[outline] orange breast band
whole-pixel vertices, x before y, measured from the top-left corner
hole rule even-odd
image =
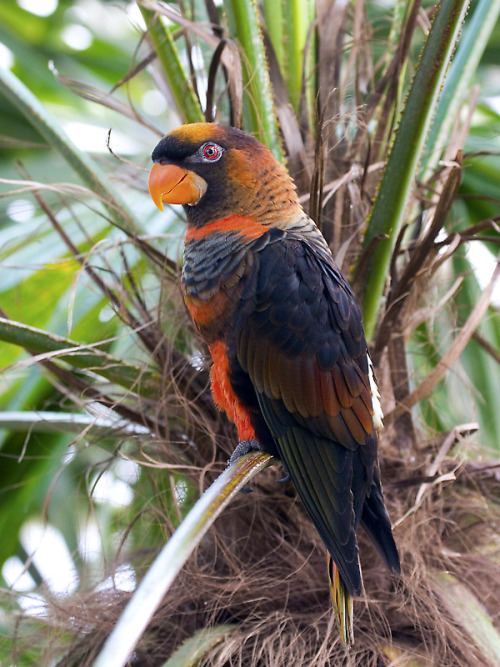
[[[209,223],[201,228],[191,227],[189,228],[186,235],[186,242],[199,240],[214,232],[218,233],[222,233],[234,231],[238,232],[240,236],[250,240],[261,236],[270,228],[266,225],[258,222],[249,217],[234,215],[227,218]]]

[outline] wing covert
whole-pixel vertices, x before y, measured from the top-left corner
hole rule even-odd
[[[249,376],[257,391],[270,399],[282,401],[289,412],[294,414],[297,421],[319,436],[330,437],[347,448],[365,444],[366,438],[373,433],[373,412],[365,343],[359,307],[347,284],[334,265],[325,265],[304,242],[292,240],[269,244],[258,253],[258,277],[243,294],[244,301],[237,345],[237,361]]]

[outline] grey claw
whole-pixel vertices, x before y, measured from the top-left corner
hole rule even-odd
[[[236,447],[228,461],[229,466],[233,465],[238,459],[252,451],[264,451],[262,447],[258,441],[254,440],[246,440],[238,443],[237,447]]]

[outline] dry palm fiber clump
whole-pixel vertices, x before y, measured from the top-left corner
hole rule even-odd
[[[396,526],[395,534],[402,561],[401,579],[389,576],[376,553],[360,530],[360,549],[366,596],[355,601],[355,646],[348,655],[341,645],[333,617],[324,567],[325,557],[321,542],[300,506],[292,487],[276,483],[282,472],[276,467],[259,475],[250,494],[241,494],[212,529],[175,583],[138,646],[131,665],[162,665],[180,644],[201,629],[222,624],[232,625],[225,636],[199,663],[207,665],[388,665],[400,655],[413,656],[417,665],[488,665],[488,657],[474,641],[474,624],[464,623],[473,610],[460,611],[458,602],[465,589],[474,595],[496,623],[500,613],[500,583],[495,525],[500,518],[500,510],[497,501],[500,484],[495,465],[479,466],[450,457],[443,460],[417,507],[415,500],[422,483],[428,481],[429,462],[435,457],[435,446],[408,457],[387,445],[383,450],[386,502]],[[76,639],[60,665],[91,665],[124,606],[126,594],[97,596],[54,608],[52,622],[73,633]],[[131,562],[140,567],[139,557]]]

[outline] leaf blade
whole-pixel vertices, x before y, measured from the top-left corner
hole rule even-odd
[[[258,472],[271,463],[273,457],[261,452],[253,452],[240,458],[220,475],[194,506],[157,557],[134,594],[95,662],[93,667],[123,667],[155,611],[186,561],[216,519],[238,491],[250,481]]]
[[[420,62],[410,89],[402,116],[372,210],[364,240],[365,250],[374,238],[381,238],[371,258],[366,284],[363,305],[365,328],[368,340],[372,339],[375,329],[380,300],[384,290],[392,255],[405,215],[429,128],[442,85],[458,38],[461,26],[469,4],[469,0],[444,0],[437,8],[429,35],[422,51]]]

